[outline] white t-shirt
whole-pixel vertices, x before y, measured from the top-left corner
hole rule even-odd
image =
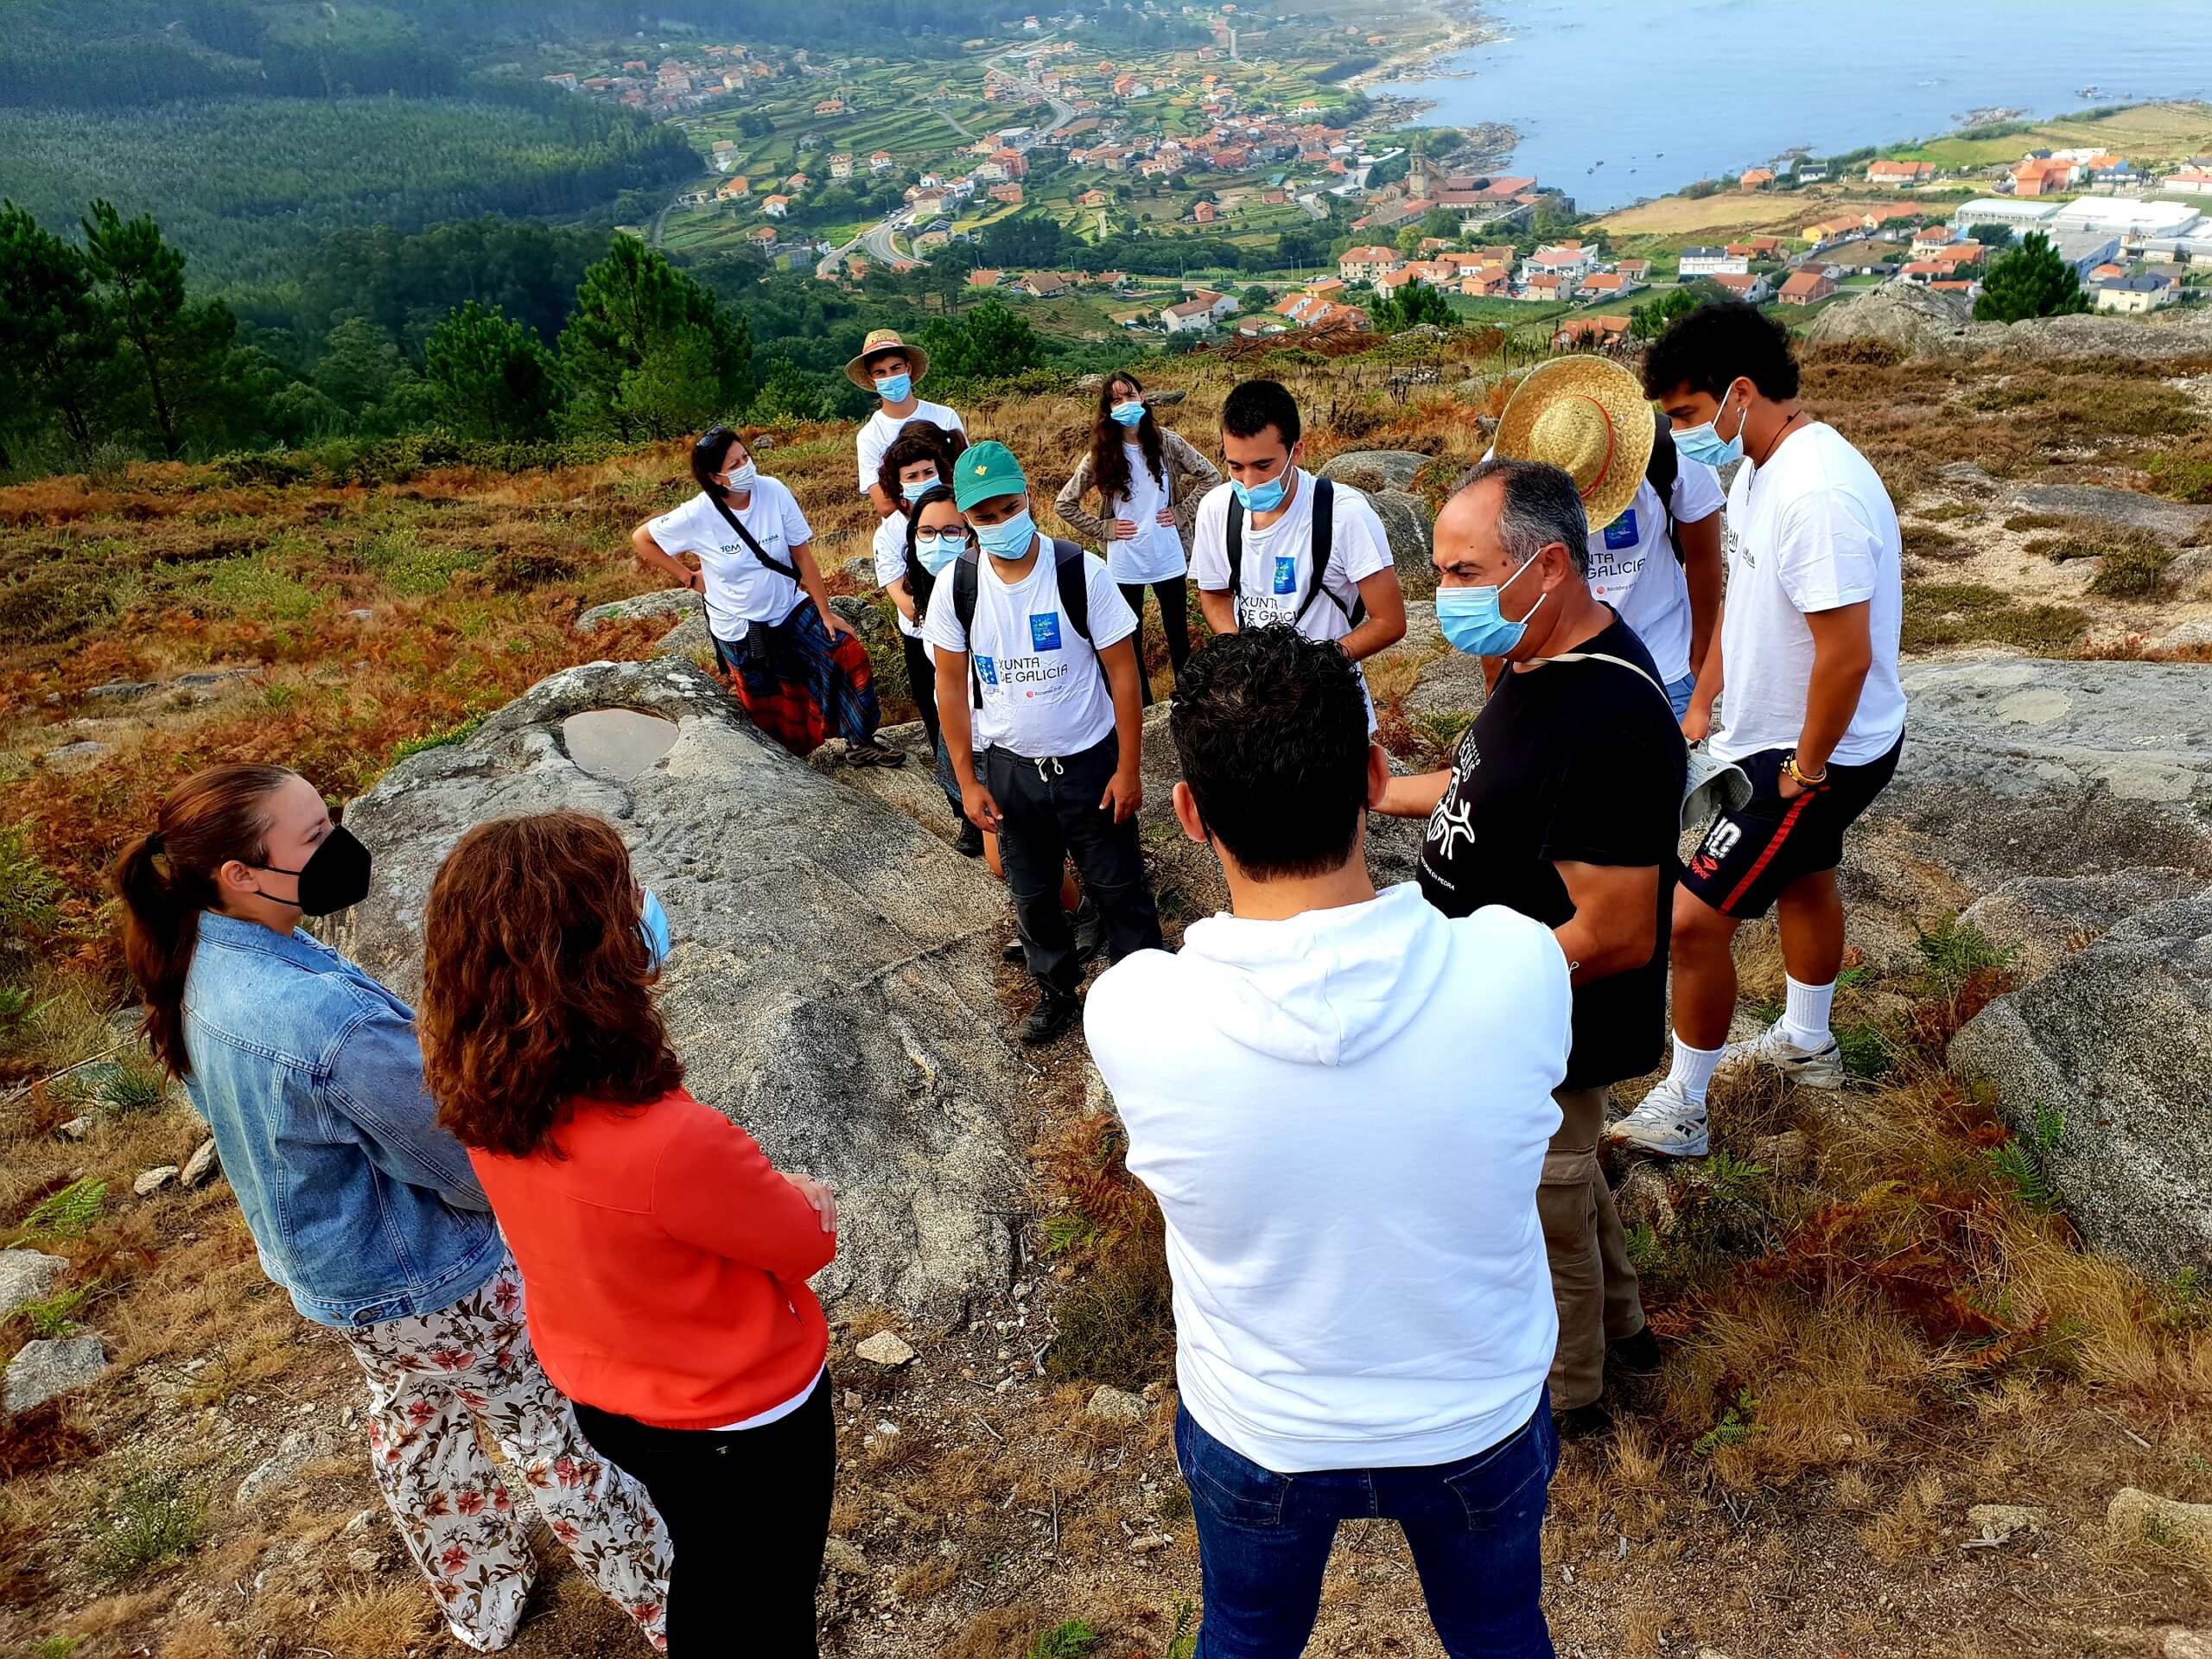
[[[1431,1465],[1478,1454],[1521,1428],[1536,1408],[1554,1351],[1558,1321],[1535,1198],[1548,1143],[1561,1120],[1552,1093],[1567,1073],[1572,997],[1567,963],[1548,928],[1500,906],[1447,919],[1407,882],[1364,902],[1268,922],[1221,915],[1192,924],[1180,952],[1137,951],[1094,984],[1084,1012],[1087,1041],[1128,1134],[1127,1167],[1157,1197],[1165,1219],[1182,1402],[1207,1433],[1274,1472]]]
[[[1818,422],[1784,438],[1762,469],[1743,465],[1732,482],[1724,537],[1729,574],[1721,643],[1723,678],[1719,727],[1711,737],[1710,753],[1724,761],[1797,744],[1804,720],[1815,647],[1806,615],[1868,601],[1872,658],[1853,720],[1829,759],[1839,764],[1860,766],[1886,754],[1904,729],[1906,706],[1897,672],[1902,610],[1900,532],[1891,499],[1872,465],[1834,429]]]
[[[752,622],[781,623],[805,595],[796,582],[765,566],[723,518],[713,500],[702,493],[676,509],[649,522],[648,533],[665,552],[696,554],[706,581],[705,602],[710,629],[716,638],[733,642],[741,639]],[[759,477],[745,507],[734,515],[769,557],[796,568],[791,550],[811,542],[811,531],[791,492],[779,480]]]
[[[1116,582],[1130,586],[1179,580],[1189,566],[1179,530],[1157,523],[1159,512],[1167,502],[1164,486],[1151,472],[1140,443],[1124,445],[1130,474],[1130,494],[1124,501],[1107,503],[1107,518],[1127,518],[1137,525],[1137,535],[1127,540],[1110,539],[1105,550],[1108,567]]]
[[[915,421],[929,421],[948,433],[965,431],[960,416],[948,406],[918,400],[914,411],[902,418],[889,416],[880,404],[860,429],[856,439],[859,492],[864,496],[878,480],[882,457],[906,424]]]
[[[1260,530],[1248,513],[1243,530],[1242,590],[1236,604],[1240,627],[1290,621],[1310,586],[1313,556],[1312,546],[1314,478],[1300,467],[1289,507],[1274,524]],[[1364,494],[1341,483],[1334,486],[1332,550],[1328,550],[1321,594],[1315,596],[1299,626],[1300,633],[1318,640],[1342,639],[1352,630],[1347,614],[1357,601],[1357,582],[1393,565],[1387,532]],[[1234,486],[1225,482],[1206,494],[1196,514],[1190,569],[1201,590],[1222,592],[1230,587],[1226,529]]]
[[[1102,742],[1115,729],[1112,699],[1096,652],[1131,637],[1138,623],[1100,558],[1084,554],[1090,641],[1087,645],[1061,607],[1052,543],[1040,536],[1033,566],[1027,577],[1011,587],[1000,576],[989,556],[980,556],[973,639],[963,629],[952,596],[955,569],[942,573],[927,613],[922,637],[934,647],[972,656],[971,681],[981,684],[982,707],[973,712],[976,747],[996,746],[1028,759],[1075,755]]]
[[[1630,505],[1608,526],[1592,526],[1588,538],[1592,595],[1611,605],[1637,633],[1654,659],[1662,682],[1671,684],[1691,671],[1692,617],[1685,569],[1675,556],[1656,492],[1648,480],[1641,483]],[[1721,510],[1726,499],[1714,468],[1682,457],[1671,493],[1673,517],[1676,524],[1694,524]]]
[[[907,564],[906,547],[909,520],[904,512],[895,511],[880,521],[873,542],[874,567],[877,582],[887,588],[906,575]],[[903,611],[895,616],[899,632],[906,637],[920,639],[922,631],[908,620]]]

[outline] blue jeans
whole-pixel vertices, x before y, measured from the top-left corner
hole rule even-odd
[[[1551,1659],[1554,1653],[1541,1609],[1541,1531],[1560,1451],[1547,1395],[1525,1426],[1476,1456],[1440,1465],[1280,1475],[1255,1464],[1215,1439],[1179,1407],[1175,1427],[1177,1456],[1192,1495],[1200,1549],[1204,1611],[1195,1659],[1294,1659],[1306,1647],[1318,1612],[1324,1573],[1338,1522],[1353,1518],[1395,1519],[1403,1529],[1422,1584],[1432,1622],[1452,1659]]]
[[[1665,688],[1677,722],[1685,717],[1697,683],[1697,677],[1694,671],[1669,683]]]

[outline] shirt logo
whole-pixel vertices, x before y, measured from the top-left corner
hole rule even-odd
[[[1061,648],[1059,613],[1033,613],[1029,619],[1033,648],[1037,651],[1055,651]]]
[[[973,658],[979,679],[987,685],[996,689],[999,683],[995,664],[993,658],[988,656],[977,655]]]
[[[1279,555],[1274,558],[1272,592],[1279,595],[1294,594],[1297,590],[1297,556],[1294,555]]]
[[[1635,547],[1640,539],[1636,510],[1632,507],[1626,510],[1604,531],[1604,543],[1608,550],[1619,550]]]

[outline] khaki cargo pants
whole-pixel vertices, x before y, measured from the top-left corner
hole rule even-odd
[[[1633,1337],[1645,1324],[1636,1274],[1627,1258],[1624,1230],[1597,1156],[1608,1092],[1603,1088],[1554,1091],[1564,1119],[1546,1153],[1537,1196],[1560,1327],[1549,1383],[1551,1407],[1560,1413],[1592,1403],[1601,1395],[1606,1343]]]

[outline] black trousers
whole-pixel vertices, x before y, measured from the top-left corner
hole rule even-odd
[[[734,1432],[670,1430],[575,1402],[578,1424],[595,1450],[643,1483],[668,1527],[674,1557],[665,1628],[671,1659],[742,1654],[749,1659],[813,1659],[817,1656],[816,1591],[825,1550],[835,1475],[836,1446],[830,1381],[826,1372],[800,1408],[766,1427]]]
[[[1027,965],[1033,976],[1050,990],[1072,995],[1080,980],[1073,931],[1059,901],[1064,860],[1072,857],[1086,896],[1103,918],[1109,955],[1116,962],[1135,950],[1165,947],[1154,901],[1146,879],[1135,817],[1118,825],[1099,804],[1117,766],[1118,740],[1110,733],[1102,742],[1077,755],[1034,760],[995,746],[982,754],[985,783],[999,808],[1001,855]]]
[[[953,776],[944,757],[942,733],[936,694],[934,662],[924,640],[900,633],[900,637],[912,694],[938,763],[936,774],[950,804],[956,823],[964,820],[964,810],[957,788],[945,781]]]
[[[1180,674],[1191,653],[1186,578],[1179,577],[1150,584],[1158,600],[1170,663],[1179,683]],[[1143,672],[1144,585],[1118,584],[1121,594],[1138,619],[1138,632],[1134,636],[1139,664],[1143,702],[1148,706],[1154,702],[1149,677]]]

